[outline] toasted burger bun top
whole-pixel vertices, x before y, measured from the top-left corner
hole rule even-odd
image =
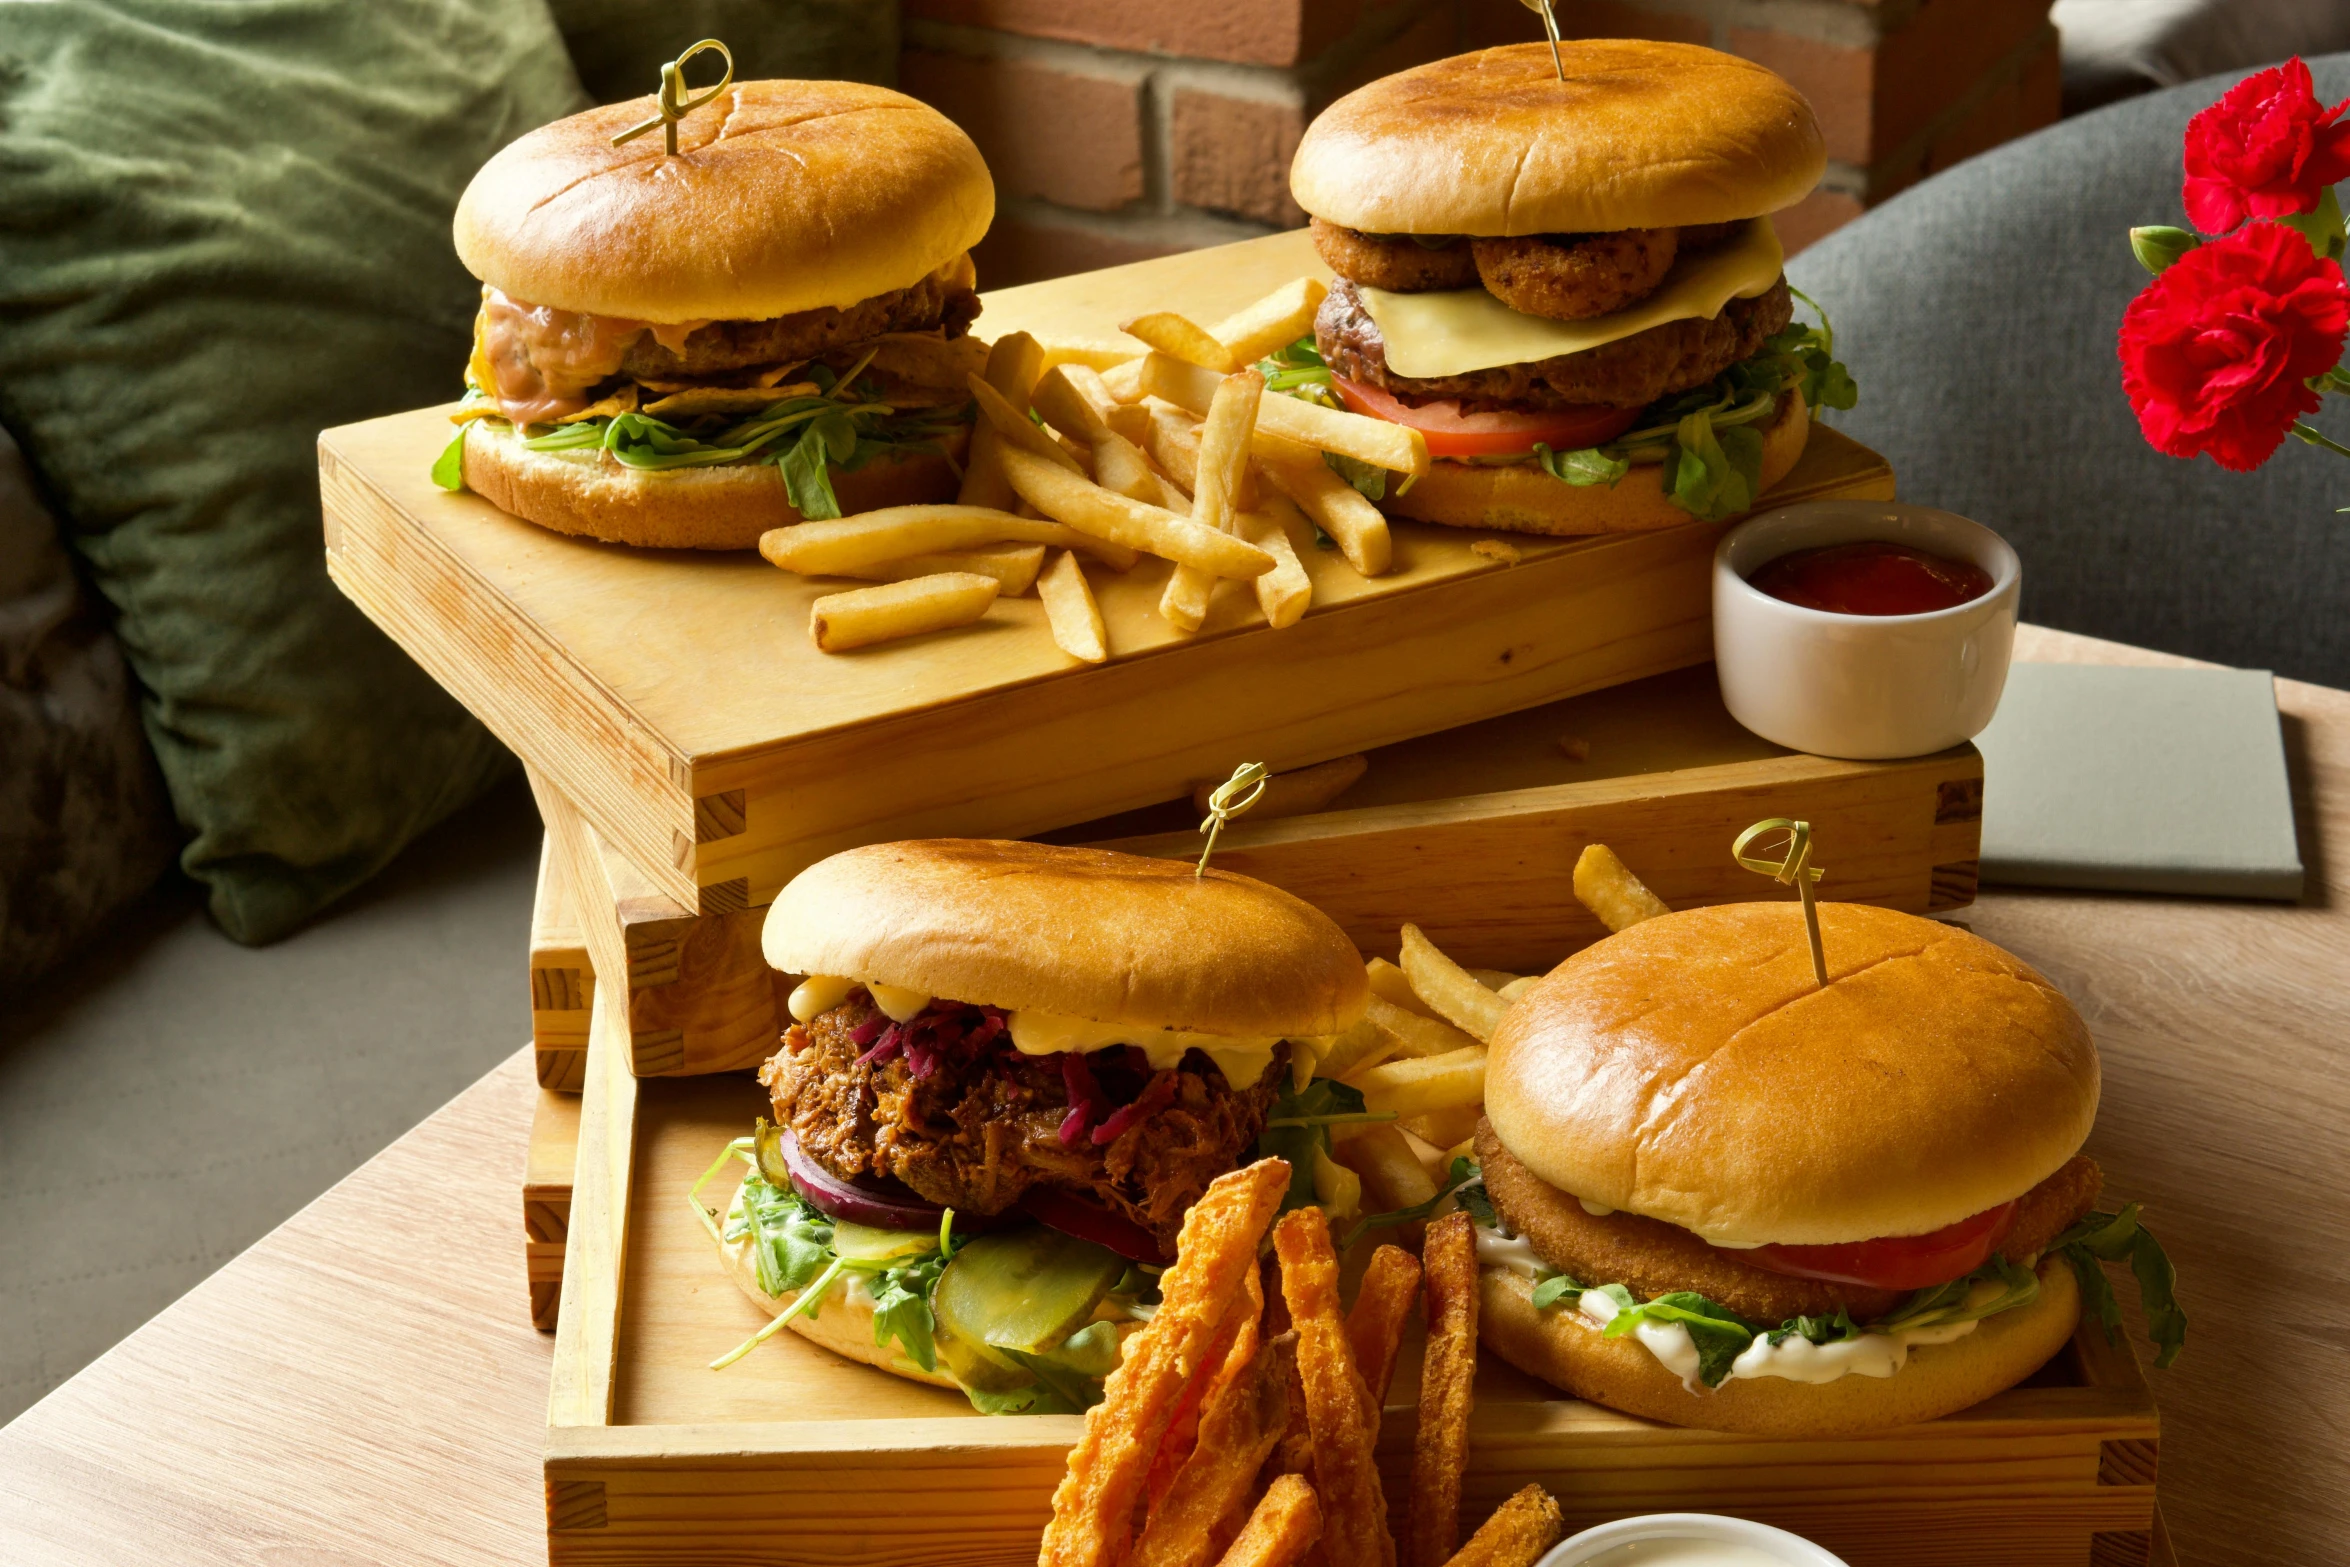
[[[1586,1200],[1680,1225],[1717,1244],[1829,1244],[1928,1233],[2020,1195],[2054,1172],[2083,1144],[2096,1112],[2100,1069],[2085,1023],[2046,979],[2002,949],[1954,927],[1874,906],[1819,904],[1830,986],[1816,987],[1800,908],[1792,901],[1741,903],[1679,912],[1640,923],[1575,955],[1528,991],[1498,1025],[1488,1058],[1486,1113],[1502,1143],[1543,1180]]]
[[[839,308],[916,283],[978,242],[992,219],[995,198],[989,174],[971,139],[937,111],[891,90],[849,81],[745,81],[677,122],[679,153],[669,158],[659,129],[615,147],[610,137],[657,112],[652,97],[599,107],[540,128],[507,145],[476,174],[459,203],[454,228],[457,253],[474,274],[517,300],[578,312],[652,322],[767,319],[820,307]]]
[[[763,926],[764,955],[776,970],[874,981],[967,1002],[1131,1025],[1249,1038],[1325,1035],[1350,1027],[1366,1008],[1367,982],[1360,952],[1336,924],[1309,904],[1263,882],[1213,869],[1195,880],[1192,865],[1096,850],[997,840],[940,839],[880,844],[839,853],[801,872],[778,895]]]
[[[1807,100],[1783,79],[1759,65],[1699,46],[1638,40],[1594,39],[1560,44],[1567,80],[1559,81],[1547,43],[1512,45],[1440,60],[1372,82],[1339,100],[1311,123],[1292,162],[1292,195],[1312,216],[1365,232],[1502,236],[1594,232],[1728,222],[1777,211],[1808,195],[1825,169],[1824,143]]]

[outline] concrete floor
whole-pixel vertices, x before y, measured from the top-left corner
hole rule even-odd
[[[527,936],[541,828],[526,791],[517,781],[435,830],[346,905],[294,938],[264,949],[239,948],[209,923],[191,886],[176,881],[146,900],[96,949],[26,994],[0,1000],[0,1422],[4,1424],[528,1040]]]

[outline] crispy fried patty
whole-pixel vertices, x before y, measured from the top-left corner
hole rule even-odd
[[[1323,261],[1343,279],[1394,292],[1447,291],[1478,286],[1479,276],[1471,244],[1463,237],[1446,237],[1441,245],[1426,245],[1412,236],[1370,234],[1336,225],[1316,217],[1309,224],[1313,242]]]
[[[656,380],[708,375],[744,367],[813,359],[836,347],[891,332],[921,332],[943,327],[948,338],[962,337],[980,311],[978,296],[961,277],[935,274],[910,287],[878,295],[843,309],[821,308],[770,319],[717,321],[693,331],[679,353],[663,347],[649,331],[640,335],[630,348],[620,368],[631,377]]]
[[[1655,291],[1678,256],[1678,230],[1665,228],[1626,230],[1599,234],[1477,238],[1471,242],[1477,272],[1488,292],[1515,311],[1546,318],[1571,321],[1599,317],[1627,307]]]
[[[1781,1275],[1740,1261],[1736,1251],[1714,1247],[1681,1227],[1627,1212],[1591,1216],[1575,1197],[1541,1180],[1501,1146],[1488,1123],[1480,1123],[1476,1141],[1484,1184],[1499,1217],[1549,1264],[1588,1284],[1621,1283],[1643,1300],[1674,1290],[1693,1290],[1753,1321],[1776,1323],[1797,1315],[1832,1315],[1840,1306],[1862,1324],[1889,1314],[1910,1293]],[[1999,1253],[2020,1264],[2034,1258],[2094,1204],[2102,1181],[2095,1161],[2077,1155],[2022,1198]]]
[[[1410,405],[1458,398],[1466,411],[1551,409],[1589,404],[1636,409],[1665,396],[1706,384],[1731,365],[1752,356],[1792,318],[1791,298],[1783,278],[1754,299],[1732,299],[1715,319],[1673,321],[1584,352],[1445,377],[1417,378],[1396,375],[1387,368],[1382,337],[1353,284],[1342,280],[1332,287],[1316,318],[1315,333],[1318,350],[1335,374],[1386,390]]]

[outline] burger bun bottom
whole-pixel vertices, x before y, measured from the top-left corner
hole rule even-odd
[[[1557,536],[1577,536],[1662,529],[1692,522],[1691,514],[1672,503],[1664,488],[1662,463],[1637,464],[1615,485],[1574,486],[1561,482],[1531,463],[1486,466],[1436,459],[1415,484],[1399,495],[1391,491],[1381,505],[1389,514],[1436,524]],[[1801,393],[1791,393],[1763,432],[1761,491],[1764,496],[1793,469],[1808,443],[1811,422]]]
[[[1512,1365],[1592,1403],[1678,1426],[1784,1437],[1829,1437],[1924,1422],[1966,1409],[2030,1376],[2063,1348],[2080,1321],[2080,1296],[2069,1263],[2051,1255],[2039,1264],[2040,1293],[2033,1303],[1984,1320],[1972,1333],[1946,1344],[1915,1347],[1903,1368],[1887,1379],[1851,1374],[1823,1384],[1806,1384],[1775,1377],[1728,1379],[1717,1389],[1688,1392],[1679,1378],[1634,1337],[1607,1339],[1590,1320],[1566,1309],[1535,1310],[1530,1280],[1503,1267],[1481,1269],[1481,1342]]]

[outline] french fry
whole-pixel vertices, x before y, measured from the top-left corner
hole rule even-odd
[[[1135,355],[1110,366],[1101,367],[1100,371],[1105,388],[1122,405],[1138,405],[1144,397],[1140,383],[1142,355]]]
[[[1323,1505],[1324,1546],[1328,1560],[1356,1567],[1394,1567],[1395,1553],[1382,1486],[1372,1455],[1378,1431],[1366,1412],[1368,1398],[1339,1309],[1338,1265],[1325,1216],[1317,1207],[1292,1210],[1274,1226],[1275,1251],[1281,1263],[1282,1292],[1297,1339],[1297,1357],[1312,1445],[1315,1491]]]
[[[1213,1529],[1244,1502],[1260,1470],[1286,1430],[1290,1409],[1289,1392],[1295,1357],[1296,1336],[1283,1333],[1252,1353],[1241,1374],[1207,1396],[1201,1408],[1196,1441],[1163,1498],[1151,1507],[1128,1561],[1131,1567],[1197,1567],[1209,1559]]]
[[[969,572],[996,578],[1003,597],[1021,597],[1033,586],[1043,565],[1046,546],[1038,544],[920,554],[878,564],[843,570],[832,574],[879,582],[892,582],[920,576],[950,572]]]
[[[1038,579],[1038,590],[1054,642],[1063,652],[1084,662],[1098,664],[1107,661],[1106,627],[1093,594],[1073,554],[1065,549],[1056,555],[1052,566]]]
[[[1093,374],[1080,366],[1061,366],[1047,371],[1038,381],[1031,395],[1031,405],[1050,427],[1064,437],[1090,447],[1104,435],[1111,433],[1103,413],[1076,384],[1075,376]],[[1105,392],[1103,402],[1109,402]],[[1091,377],[1098,384],[1098,376]]]
[[[1366,971],[1371,991],[1399,1008],[1421,1017],[1441,1021],[1433,1009],[1412,990],[1409,979],[1399,967],[1384,958],[1374,957],[1366,962]]]
[[[1401,931],[1401,965],[1415,992],[1443,1017],[1481,1042],[1489,1042],[1509,1004],[1442,952],[1414,924],[1405,923]]]
[[[1355,1133],[1341,1141],[1334,1138],[1336,1155],[1361,1177],[1368,1209],[1377,1213],[1418,1206],[1435,1197],[1438,1188],[1395,1123],[1358,1123],[1351,1127],[1333,1127],[1333,1133],[1343,1130]]]
[[[1191,515],[1192,522],[1226,533],[1237,533],[1233,494],[1247,470],[1250,437],[1264,389],[1264,378],[1253,370],[1225,377],[1216,392],[1200,432]],[[1179,566],[1163,591],[1159,613],[1181,632],[1194,634],[1204,621],[1215,579],[1197,567]],[[1279,556],[1267,551],[1277,564],[1265,577],[1279,574]],[[1265,549],[1263,540],[1250,541]]]
[[[1084,466],[1051,435],[1031,422],[1022,411],[979,376],[969,377],[969,386],[985,422],[1001,440],[1006,458],[1014,450],[1029,453],[1053,463],[1080,477],[1086,477]]]
[[[1529,1484],[1503,1503],[1443,1567],[1532,1567],[1565,1536],[1564,1517],[1555,1499],[1539,1484]]]
[[[1396,1122],[1406,1132],[1437,1149],[1450,1149],[1472,1138],[1482,1115],[1482,1106],[1473,1104],[1432,1111]]]
[[[832,519],[804,522],[766,531],[759,540],[760,554],[773,565],[803,575],[847,575],[912,557],[1009,542],[1083,550],[1119,570],[1130,569],[1137,557],[1133,550],[1048,519],[1026,518],[998,509],[952,504],[893,507]]]
[[[1277,493],[1267,496],[1263,508],[1237,514],[1238,533],[1274,557],[1276,568],[1252,582],[1261,609],[1271,627],[1279,629],[1295,624],[1310,606],[1313,586],[1296,552],[1290,529],[1294,518],[1296,528],[1306,526],[1301,516],[1287,499]]]
[[[1269,776],[1263,793],[1248,814],[1252,822],[1320,812],[1367,772],[1367,757],[1356,754]],[[1203,814],[1209,809],[1209,797],[1222,779],[1196,784],[1192,797],[1194,810]]]
[[[1374,993],[1367,1001],[1366,1016],[1401,1041],[1398,1054],[1410,1057],[1426,1057],[1456,1053],[1463,1049],[1478,1048],[1479,1041],[1445,1021],[1427,1018],[1387,1002],[1384,996]]]
[[[1647,888],[1610,847],[1596,843],[1587,845],[1578,857],[1572,878],[1575,897],[1613,933],[1650,918],[1670,913],[1672,909]]]
[[[1073,340],[1049,340],[1044,342],[1041,368],[1047,369],[1070,365],[1102,372],[1138,357],[1129,345],[1116,344],[1097,339]]]
[[[1245,1527],[1217,1563],[1217,1567],[1291,1567],[1302,1560],[1322,1535],[1323,1522],[1316,1492],[1302,1477],[1294,1473],[1278,1476],[1254,1508]]]
[[[1212,326],[1209,330],[1239,364],[1252,364],[1312,331],[1315,317],[1327,293],[1327,286],[1312,277],[1298,278]]]
[[[1145,314],[1122,323],[1120,330],[1163,353],[1218,374],[1231,374],[1246,362],[1236,358],[1229,347],[1215,335],[1178,313],[1161,311]]]
[[[1540,981],[1543,975],[1528,975],[1513,979],[1501,987],[1497,992],[1505,1002],[1513,1003]]]
[[[884,641],[968,624],[980,618],[1001,592],[996,578],[972,573],[942,573],[817,598],[811,608],[810,635],[821,652],[836,653]]]
[[[1129,497],[1184,516],[1190,512],[1190,498],[1152,462],[1135,440],[1113,429],[1095,442],[1092,450],[1096,483]]]
[[[1290,1183],[1289,1166],[1280,1159],[1265,1159],[1217,1178],[1184,1217],[1176,1261],[1160,1278],[1162,1302],[1150,1321],[1125,1341],[1121,1362],[1106,1378],[1103,1401],[1090,1409],[1053,1498],[1053,1513],[1040,1542],[1039,1567],[1111,1567],[1124,1560],[1134,1507],[1146,1481],[1150,1456],[1170,1420],[1182,1383],[1194,1374],[1235,1296],[1245,1289],[1244,1274],[1257,1266],[1257,1245]]]
[[[1223,576],[1250,578],[1274,569],[1272,556],[1247,542],[1103,488],[1083,476],[1066,471],[1027,450],[1007,442],[1002,459],[1015,491],[1049,517],[1086,533]]]
[[[1149,455],[1188,496],[1196,489],[1198,452],[1203,422],[1198,416],[1159,399],[1141,405],[1147,422],[1142,443]],[[1257,504],[1256,465],[1252,464],[1233,494],[1233,504],[1244,510]]]
[[[1361,1067],[1372,1065],[1394,1053],[1398,1043],[1394,1036],[1366,1018],[1358,1021],[1348,1029],[1323,1041],[1318,1041],[1317,1075],[1341,1078]]]
[[[1424,435],[1415,429],[1327,407],[1283,395],[1267,399],[1258,419],[1260,433],[1357,459],[1391,471],[1417,475],[1427,472],[1430,460]],[[1212,400],[1218,376],[1212,371],[1156,351],[1146,358],[1140,379],[1146,392],[1196,413],[1204,413]]]
[[[1377,576],[1389,570],[1393,562],[1392,539],[1386,518],[1378,508],[1324,462],[1319,451],[1295,443],[1281,442],[1282,450],[1267,451],[1267,444],[1279,439],[1269,436],[1255,443],[1257,460],[1272,486],[1288,496],[1331,538],[1350,565],[1362,576]]]
[[[1373,1254],[1346,1322],[1359,1376],[1368,1395],[1366,1415],[1375,1427],[1383,1409],[1405,1327],[1420,1287],[1421,1263],[1401,1247],[1383,1243]]]
[[[1460,1484],[1466,1465],[1478,1337],[1479,1285],[1473,1219],[1465,1212],[1455,1212],[1430,1223],[1423,1246],[1426,1336],[1407,1528],[1408,1567],[1443,1567],[1458,1545]]]
[[[1362,1093],[1367,1111],[1396,1113],[1400,1118],[1484,1101],[1486,1050],[1479,1045],[1441,1055],[1395,1060],[1355,1072],[1347,1081]]]
[[[990,385],[1016,407],[1026,407],[1030,393],[1043,367],[1043,352],[1036,339],[1024,332],[1014,332],[996,340],[989,350],[984,375]],[[1000,463],[1001,440],[984,420],[975,430],[956,500],[961,504],[1007,510],[1013,497]]]

